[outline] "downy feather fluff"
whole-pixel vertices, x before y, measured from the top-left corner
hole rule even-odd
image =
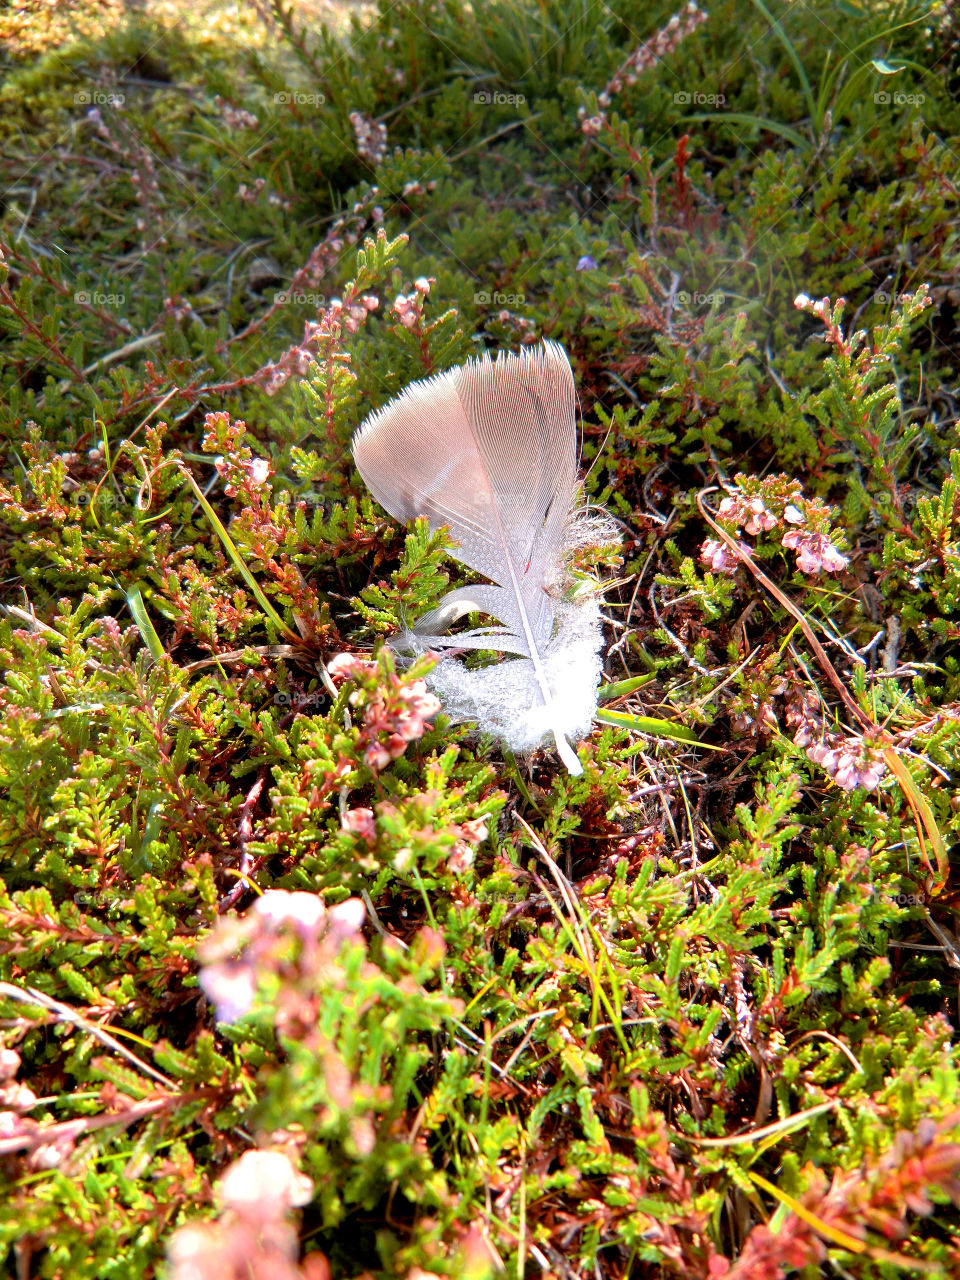
[[[570,600],[565,552],[572,535],[577,466],[574,379],[563,348],[549,341],[536,349],[479,358],[411,386],[367,419],[354,435],[352,449],[357,468],[376,500],[399,522],[425,516],[432,530],[446,525],[457,545],[451,554],[490,581],[454,590],[391,645],[398,651],[438,653],[441,659],[427,680],[453,720],[471,720],[518,752],[536,748],[551,734],[570,773],[583,772],[570,744],[587,734],[596,708],[602,636],[599,604],[595,590]],[[445,650],[494,649],[515,657],[473,671]],[[450,636],[443,635],[458,617],[470,612],[485,613],[500,624]]]

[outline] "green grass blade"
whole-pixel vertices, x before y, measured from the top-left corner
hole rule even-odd
[[[722,750],[722,748],[701,742],[693,732],[684,726],[662,719],[609,710],[598,710],[595,715],[595,720],[615,727],[629,729],[649,735],[695,744],[709,750]]]
[[[299,643],[300,637],[288,627],[267,598],[246,565],[226,528],[188,470],[181,466],[181,473],[188,482],[229,557],[245,581],[266,615],[286,638],[293,643]]]
[[[132,585],[126,592],[126,600],[129,611],[152,658],[157,661],[166,656],[166,652],[153,625],[141,593],[140,586]]]
[[[604,702],[627,695],[644,685],[649,683],[656,678],[654,672],[604,685],[600,688],[598,695],[599,701]]]
[[[696,113],[686,116],[684,120],[695,121],[711,121],[715,123],[721,121],[726,124],[741,124],[750,125],[783,137],[802,150],[809,151],[812,145],[811,139],[790,126],[765,117],[758,116],[751,113],[729,112],[715,113]]]
[[[797,51],[794,45],[787,35],[779,21],[769,10],[761,0],[751,0],[755,8],[765,17],[772,31],[782,46],[795,70],[801,85],[811,118],[815,116],[816,106],[814,97],[808,76]]]

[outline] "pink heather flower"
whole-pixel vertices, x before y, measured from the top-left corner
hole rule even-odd
[[[848,560],[832,543],[827,535],[807,530],[793,529],[785,533],[781,541],[783,546],[797,551],[797,567],[801,572],[816,573],[823,571],[834,573],[846,568]]]
[[[253,967],[238,961],[227,961],[202,967],[198,980],[201,988],[214,1007],[216,1021],[221,1022],[235,1022],[249,1011],[254,999],[256,983]]]
[[[722,500],[718,509],[718,518],[728,521],[736,525],[738,529],[742,525],[745,518],[745,499],[740,495],[733,496],[729,495]]]
[[[415,741],[427,731],[425,721],[439,712],[442,704],[438,698],[427,691],[425,681],[420,680],[398,690],[399,697],[408,705],[396,720],[397,733],[406,742]]]
[[[463,874],[470,869],[474,861],[474,849],[462,839],[455,842],[453,850],[447,860],[447,868],[453,874]]]
[[[790,524],[802,524],[805,520],[805,515],[792,503],[788,503],[784,510],[784,520]]]
[[[881,753],[863,745],[859,750],[844,750],[836,753],[835,769],[828,769],[826,761],[824,766],[832,775],[835,781],[843,790],[849,792],[860,786],[869,791],[875,790],[886,770],[886,766]]]
[[[405,748],[405,744],[402,745],[399,751],[393,752],[385,745],[378,742],[373,742],[366,749],[364,753],[364,761],[373,772],[378,773],[394,759],[399,757]]]
[[[0,1110],[0,1139],[17,1137],[27,1129],[27,1125],[24,1120],[13,1112],[8,1110]]]
[[[830,770],[827,766],[827,760],[833,761],[834,750],[825,741],[818,741],[807,747],[806,752],[807,757],[814,763],[822,765],[830,772]]]
[[[830,313],[830,299],[825,297],[818,300],[814,300],[804,293],[797,295],[794,301],[794,306],[798,309],[807,310],[821,318],[826,318]]]
[[[754,536],[762,532],[774,528],[778,522],[775,516],[765,508],[763,501],[758,496],[747,500],[747,517],[744,526],[745,531]]]
[[[700,554],[702,560],[713,572],[731,575],[735,572],[740,563],[739,559],[726,543],[713,539],[706,539],[702,545]],[[747,548],[739,541],[736,545],[746,552]]]
[[[296,1170],[287,1155],[279,1151],[250,1150],[228,1167],[217,1186],[218,1198],[223,1206],[248,1215],[272,1217],[282,1215],[290,1209],[308,1204],[313,1196],[313,1184],[310,1178]]]
[[[341,652],[333,656],[326,664],[328,672],[333,678],[339,677],[344,679],[361,677],[366,674],[370,674],[378,670],[376,663],[351,653]]]
[[[386,151],[387,135],[386,127],[359,112],[355,111],[350,113],[349,120],[355,135],[357,153],[371,165],[377,164],[383,157]]]
[[[15,1081],[6,1085],[2,1091],[2,1102],[5,1107],[21,1110],[30,1110],[36,1105],[37,1095],[26,1085]]]
[[[221,113],[221,117],[228,129],[255,128],[258,124],[258,118],[250,112],[227,103],[217,94],[214,100]]]
[[[418,322],[419,314],[416,294],[408,296],[402,294],[397,296],[393,305],[393,309],[403,327],[410,329],[414,328]]]
[[[488,820],[483,816],[460,824],[460,830],[464,839],[473,844],[480,844],[488,835]]]
[[[328,909],[328,922],[325,937],[335,944],[354,936],[360,932],[366,919],[366,906],[361,898],[350,898]]]
[[[373,810],[361,807],[347,811],[342,817],[341,824],[343,830],[359,836],[371,844],[376,841],[376,829]]]
[[[300,891],[268,890],[253,903],[252,912],[274,930],[284,923],[292,923],[300,932],[315,935],[323,924],[327,913],[323,901],[316,894]]]

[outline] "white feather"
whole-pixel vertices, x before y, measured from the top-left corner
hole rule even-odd
[[[577,478],[574,380],[569,362],[561,346],[548,341],[535,350],[484,357],[412,385],[365,421],[353,438],[355,463],[373,496],[402,523],[422,514],[434,530],[446,525],[457,544],[454,556],[489,579],[489,583],[457,588],[393,644],[399,650],[441,654],[429,681],[453,719],[472,720],[516,750],[531,750],[551,735],[570,773],[583,772],[569,742],[587,734],[596,708],[602,634],[599,605],[593,593],[577,604],[563,598],[570,579],[564,562]],[[496,650],[518,656],[472,671],[444,649]],[[471,612],[486,613],[501,624],[451,636],[442,635],[458,617]]]

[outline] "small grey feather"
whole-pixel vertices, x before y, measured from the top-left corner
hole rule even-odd
[[[574,376],[569,361],[560,345],[547,341],[537,348],[468,361],[465,365],[413,384],[365,421],[353,436],[352,451],[358,470],[376,500],[399,522],[425,515],[432,530],[446,526],[457,545],[452,554],[490,582],[456,589],[393,644],[399,651],[437,651],[442,657],[428,680],[453,719],[472,720],[516,750],[532,750],[551,734],[570,773],[583,770],[570,744],[590,731],[600,674],[601,618],[595,594],[576,604],[564,600],[565,552],[572,519],[577,474]],[[471,671],[444,649],[495,649],[518,657]],[[460,615],[483,612],[502,624],[452,636],[442,635]]]

